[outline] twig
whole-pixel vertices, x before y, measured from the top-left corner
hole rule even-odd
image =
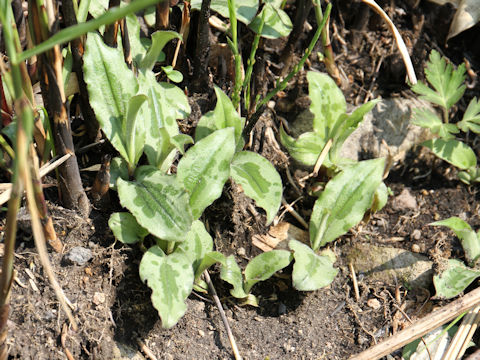
[[[229,340],[231,344],[235,359],[238,360],[242,360],[242,358],[237,347],[236,342],[226,317],[223,307],[217,294],[207,270],[204,270],[204,276],[205,280],[209,286],[212,296],[219,311],[223,322],[226,329]]]
[[[416,84],[417,80],[411,59],[406,46],[399,32],[391,20],[381,7],[373,0],[361,0],[365,3],[371,7],[384,19],[388,26],[390,30],[393,34],[398,47],[405,65],[409,80],[411,84]]]
[[[149,358],[152,360],[157,360],[157,358],[153,352],[147,347],[145,343],[144,343],[138,338],[135,340],[137,341],[137,345],[139,346],[141,351]]]
[[[471,310],[464,318],[453,339],[447,351],[444,356],[443,360],[453,360],[462,358],[470,340],[471,340],[480,320],[480,306],[475,307],[477,308]]]
[[[308,229],[308,225],[307,223],[290,204],[289,205],[283,197],[282,198],[282,203],[285,207],[287,211],[289,211],[292,216],[295,217],[296,220],[299,221],[302,226],[306,229]]]
[[[356,301],[359,302],[360,298],[359,289],[355,271],[352,263],[349,263],[349,267],[351,274],[353,285]]]
[[[353,356],[349,360],[375,360],[387,355],[396,350],[408,344],[414,340],[426,334],[432,330],[450,321],[480,303],[480,288],[478,288],[447,305],[431,313],[418,321],[411,326],[403,330],[361,353]]]

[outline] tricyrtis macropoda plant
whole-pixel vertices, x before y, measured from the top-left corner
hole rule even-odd
[[[213,251],[213,241],[199,219],[206,207],[221,196],[224,185],[230,177],[266,211],[268,224],[272,221],[280,205],[282,193],[281,179],[272,164],[256,153],[241,150],[244,144],[241,135],[245,121],[237,114],[230,100],[220,89],[216,88],[217,102],[215,109],[201,117],[195,137],[195,145],[184,153],[185,144],[194,140],[179,132],[176,120],[185,117],[190,111],[186,97],[178,87],[164,83],[157,83],[151,69],[154,63],[146,60],[152,50],[134,52],[137,74],[126,67],[121,51],[105,45],[99,35],[90,32],[87,39],[85,57],[85,76],[93,108],[105,134],[122,156],[111,161],[112,187],[117,189],[121,204],[130,211],[111,215],[109,224],[117,239],[128,244],[139,242],[143,245],[145,237],[150,236],[156,244],[146,251],[140,264],[140,276],[152,290],[152,301],[160,316],[164,327],[172,327],[186,311],[185,300],[196,283],[202,286],[201,275],[205,269],[217,262],[221,264],[221,277],[233,285],[233,295],[246,298],[255,282],[264,280],[291,262],[291,252],[282,250],[262,254],[252,260],[243,274],[232,256],[228,257]],[[178,162],[176,174],[167,174],[178,152],[184,154]],[[142,153],[147,155],[148,165],[138,165]]]
[[[468,223],[457,217],[452,217],[447,219],[435,222],[429,225],[440,226],[445,226],[452,230],[459,239],[464,250],[467,267],[462,261],[455,259],[450,259],[446,262],[445,266],[441,266],[442,271],[434,276],[433,280],[436,291],[436,297],[448,299],[458,295],[460,293],[477,278],[480,277],[480,271],[478,268],[478,261],[480,257],[480,230],[476,232],[472,229]]]
[[[480,103],[476,97],[472,99],[463,115],[462,120],[454,124],[450,123],[450,110],[462,97],[466,88],[464,84],[465,78],[465,67],[463,63],[456,69],[449,63],[436,51],[432,50],[425,71],[426,78],[431,87],[423,83],[419,82],[411,87],[414,92],[420,95],[420,97],[440,107],[442,114],[442,118],[430,110],[424,109],[415,109],[415,115],[414,124],[428,129],[439,138],[426,141],[422,145],[427,147],[438,157],[448,162],[461,170],[458,175],[461,181],[467,183],[480,181],[480,171],[477,166],[477,161],[475,153],[467,144],[455,139],[455,135],[461,131],[465,132],[472,131],[480,134]]]
[[[294,285],[297,289],[312,290],[329,284],[335,276],[336,271],[332,266],[334,259],[326,255],[320,256],[316,254],[321,247],[343,235],[351,228],[361,221],[368,210],[376,211],[382,208],[387,200],[387,189],[382,180],[384,169],[384,159],[376,159],[358,162],[340,158],[339,153],[344,142],[360,123],[366,113],[374,107],[377,101],[371,101],[358,108],[350,115],[346,114],[346,103],[342,92],[328,75],[315,72],[307,72],[311,102],[310,111],[314,114],[312,131],[301,134],[297,139],[290,137],[282,128],[280,134],[281,141],[293,158],[306,165],[315,165],[327,145],[331,145],[322,164],[333,177],[326,184],[315,203],[309,226],[310,232],[310,247],[296,242],[290,242],[290,247],[294,252],[295,262],[293,274]],[[305,261],[316,266],[305,267]]]

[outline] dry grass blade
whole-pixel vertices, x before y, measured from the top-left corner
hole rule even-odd
[[[353,356],[349,360],[375,360],[387,355],[413,341],[444,324],[454,319],[461,314],[475,306],[480,305],[480,288],[478,288],[445,306],[416,321],[414,324],[359,354]]]
[[[453,360],[462,358],[465,351],[477,328],[480,321],[480,306],[478,306],[474,309],[473,309],[466,315],[456,333],[443,359],[446,360]]]
[[[40,168],[39,172],[41,178],[47,174],[59,166],[73,155],[69,153],[59,158],[55,158]],[[11,193],[12,183],[6,184],[1,184],[1,189],[6,190],[0,194],[0,205],[2,205],[10,199]]]
[[[411,59],[406,46],[399,32],[396,27],[388,16],[380,6],[373,0],[361,0],[366,4],[373,8],[385,21],[393,34],[406,68],[410,83],[412,84],[416,84],[417,80]]]

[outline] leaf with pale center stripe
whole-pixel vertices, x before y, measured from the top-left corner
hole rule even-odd
[[[162,327],[167,328],[173,327],[185,313],[187,308],[185,301],[191,292],[193,287],[194,274],[190,261],[187,256],[182,253],[173,253],[167,256],[163,252],[159,246],[152,246],[144,255],[141,261],[139,271],[142,282],[146,282],[152,290],[151,298],[153,306],[156,308],[162,321]]]
[[[255,200],[257,205],[265,210],[267,214],[267,224],[272,222],[281,204],[282,192],[282,184],[280,176],[271,163],[266,159],[256,153],[245,151],[235,154],[231,164],[231,176],[237,183],[241,185],[246,195]]]
[[[163,240],[172,241],[183,241],[191,226],[193,220],[191,211],[188,203],[189,199],[188,195],[181,185],[176,176],[162,174],[160,170],[151,170],[137,176],[136,181],[126,181],[120,178],[118,179],[117,184],[118,192],[121,204],[129,210],[135,217],[140,225],[147,229],[150,233]]]

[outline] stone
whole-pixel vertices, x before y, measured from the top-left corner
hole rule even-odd
[[[93,258],[92,252],[90,249],[82,247],[75,247],[71,249],[64,255],[63,260],[63,262],[68,265],[76,264],[81,266],[86,264],[87,262]]]
[[[418,205],[415,197],[410,193],[409,189],[405,188],[406,189],[403,189],[401,193],[393,199],[392,206],[393,209],[399,211],[412,210],[416,210],[418,209]]]
[[[366,280],[371,281],[379,281],[387,284],[404,283],[411,288],[429,288],[432,282],[433,272],[432,268],[433,262],[428,260],[426,256],[401,249],[390,247],[382,247],[367,243],[355,243],[346,256],[347,263],[352,263],[359,276],[364,275]]]
[[[424,108],[436,112],[429,102],[415,98],[392,98],[381,100],[372,111],[366,114],[363,121],[345,142],[342,148],[341,156],[356,160],[384,157],[390,153],[394,161],[403,161],[408,151],[414,146],[433,137],[428,130],[412,124],[414,109],[419,108]]]

